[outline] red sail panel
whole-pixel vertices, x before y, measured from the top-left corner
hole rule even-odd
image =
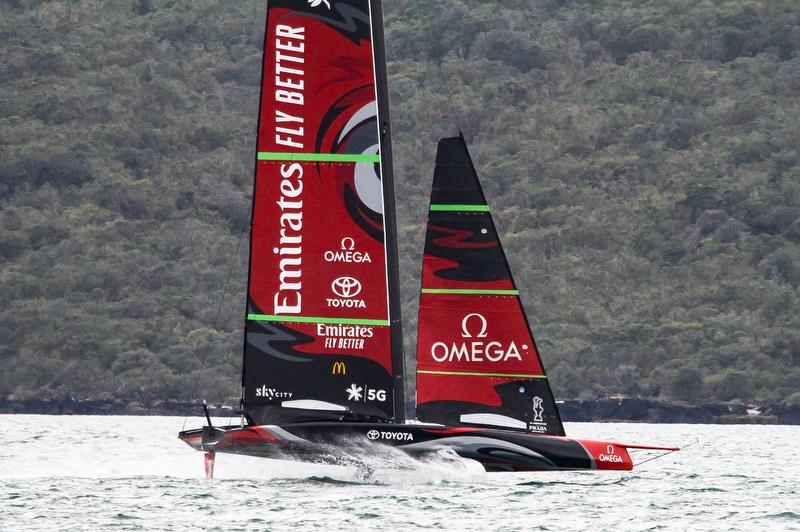
[[[516,296],[440,294],[422,293],[420,300],[420,308],[426,322],[420,327],[418,339],[418,372],[422,373],[463,374],[475,373],[507,378],[538,378],[543,376],[536,349],[530,337],[527,323]],[[481,388],[486,388],[487,396],[494,395],[488,382]]]
[[[388,281],[385,204],[392,196],[387,159],[388,139],[378,131],[382,87],[376,84],[373,19],[381,20],[366,0],[308,2],[304,0],[270,0],[267,17],[254,193],[243,384],[245,409],[253,422],[275,423],[311,419],[395,419],[393,374],[398,369],[393,361],[393,334],[389,295],[398,292]]]
[[[376,213],[361,202],[353,182],[357,164],[262,161],[258,165],[252,239],[250,295],[252,302],[264,314],[284,317],[318,317],[363,320],[388,326],[388,311],[385,251],[382,239],[383,227]],[[368,171],[373,172],[373,165],[369,164]]]
[[[324,5],[315,10],[302,6],[303,1],[280,2],[296,6],[283,8],[270,1],[262,93],[262,103],[259,124],[258,151],[263,152],[306,154],[310,152],[332,153],[343,144],[344,138],[359,132],[346,125],[351,122],[356,126],[370,118],[374,120],[377,110],[372,49],[367,2],[358,2],[360,17],[352,19],[353,29],[338,27],[343,21],[338,12],[327,10]],[[377,129],[362,133],[373,146],[378,142]],[[337,8],[347,2],[335,2]]]
[[[494,426],[560,435],[564,433],[555,402],[487,204],[463,139],[459,137],[440,140],[433,184],[424,255],[420,302],[417,355],[417,413],[420,420],[453,425]]]

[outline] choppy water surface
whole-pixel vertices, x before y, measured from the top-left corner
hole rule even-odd
[[[208,529],[231,530],[305,530],[309,529],[388,530],[438,529],[459,530],[800,530],[800,468],[795,457],[800,427],[770,426],[667,425],[567,423],[569,435],[639,443],[684,444],[699,438],[700,442],[680,452],[648,463],[630,473],[568,472],[517,474],[486,474],[469,464],[440,463],[382,460],[372,484],[357,483],[355,469],[218,455],[215,480],[203,479],[202,456],[176,439],[183,417],[0,416],[0,530],[75,530],[98,529],[145,530]],[[201,419],[189,419],[188,427],[201,426]]]

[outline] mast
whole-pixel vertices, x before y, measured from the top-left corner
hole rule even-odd
[[[388,90],[388,77],[385,54],[385,44],[381,0],[370,0],[373,38],[373,53],[375,70],[380,142],[380,149],[382,156],[381,166],[384,197],[384,220],[387,263],[391,327],[391,335],[394,393],[394,420],[398,423],[404,423],[406,418],[405,405],[405,367],[399,284],[399,266],[396,215],[396,205],[392,156],[390,110]]]
[[[258,424],[329,420],[352,421],[404,421],[403,364],[400,322],[396,232],[382,22],[379,2],[367,0],[270,0],[267,11],[251,227],[244,351],[242,404],[249,422]]]
[[[240,405],[242,419],[246,418],[245,401],[246,386],[245,381],[247,359],[247,340],[246,327],[250,307],[249,300],[253,250],[253,228],[255,213],[255,201],[259,159],[257,155],[260,144],[260,134],[261,128],[257,125],[256,129],[255,146],[256,157],[254,158],[253,179],[251,194],[248,247],[248,255],[245,296],[246,300],[243,319],[244,324],[242,339],[242,360]],[[262,113],[264,82],[266,72],[267,50],[267,42],[269,37],[269,7],[266,16],[264,36],[262,46],[262,56],[257,117],[261,117]]]

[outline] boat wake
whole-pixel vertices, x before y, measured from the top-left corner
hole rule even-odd
[[[431,484],[443,482],[475,482],[485,478],[486,472],[481,464],[473,460],[463,458],[448,449],[417,456],[413,456],[390,446],[372,445],[361,448],[355,447],[351,444],[331,446],[329,452],[316,455],[311,460],[308,455],[280,454],[268,459],[234,455],[218,454],[215,477],[221,479],[245,478],[274,479],[302,479],[337,484],[400,485]]]
[[[348,452],[353,446],[342,445],[332,449],[330,455],[320,456],[318,463],[308,462],[304,464],[312,470],[317,467],[335,468],[336,475],[310,475],[305,478],[318,481],[339,483],[387,485],[430,484],[447,481],[452,482],[472,482],[484,478],[486,472],[482,465],[476,461],[459,457],[453,450],[445,449],[417,456],[410,455],[394,447],[379,445],[372,445],[354,452]],[[287,454],[279,458],[293,461],[304,460],[304,458]]]

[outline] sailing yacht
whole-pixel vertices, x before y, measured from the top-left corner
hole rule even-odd
[[[678,450],[567,437],[514,281],[463,135],[439,141],[429,211],[422,271],[417,354],[416,418],[406,420],[403,352],[389,110],[381,8],[379,0],[270,0],[268,4],[258,125],[245,322],[240,424],[222,427],[208,426],[179,433],[180,439],[206,454],[206,472],[211,476],[216,452],[336,463],[337,457],[378,445],[389,446],[416,456],[445,451],[480,462],[487,471],[518,471],[590,469],[630,470],[633,466],[629,448]]]

